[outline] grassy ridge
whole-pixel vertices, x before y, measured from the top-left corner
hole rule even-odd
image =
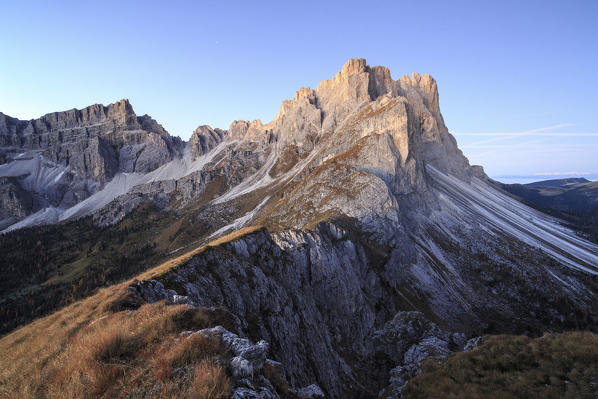
[[[515,336],[501,335],[485,337],[485,343],[476,350],[457,354],[441,362],[430,359],[424,362],[424,373],[410,380],[404,392],[404,398],[453,398],[472,399],[483,398],[487,399],[532,398],[595,398],[598,391],[598,335],[588,332],[568,332],[560,334],[547,334],[542,337],[533,339],[525,336]]]
[[[206,398],[215,399],[229,397],[231,388],[230,379],[222,365],[229,355],[217,340],[198,335],[180,337],[182,331],[199,329],[228,323],[218,311],[163,303],[144,304],[139,309],[113,312],[107,309],[115,307],[109,300],[109,295],[94,305],[91,297],[48,319],[35,323],[4,338],[0,344],[4,356],[0,378],[0,397],[13,398],[75,398],[94,397],[103,398],[157,397]]]
[[[142,299],[125,290],[135,279],[99,289],[95,294],[71,304],[50,315],[38,319],[0,338],[0,398],[72,398],[89,397],[112,398],[147,397],[168,398],[173,397],[215,399],[231,397],[231,380],[223,365],[231,354],[214,340],[198,336],[183,338],[180,333],[220,325],[233,331],[233,322],[229,313],[219,308],[193,308],[183,305],[170,305],[164,302],[144,304]],[[256,230],[261,227],[248,227],[222,237],[201,248],[193,250],[145,271],[136,278],[143,279],[158,277],[209,247],[221,244]],[[276,383],[278,375],[270,371],[269,376]],[[281,383],[280,393],[289,388]]]

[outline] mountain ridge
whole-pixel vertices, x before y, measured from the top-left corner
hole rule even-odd
[[[531,187],[537,186],[540,187],[559,187],[564,185],[582,183],[588,183],[591,181],[581,177],[577,178],[570,178],[556,179],[544,180],[525,184],[526,186]]]
[[[461,157],[459,164],[452,168],[452,173],[462,173],[467,162],[460,152],[445,126],[439,111],[437,85],[431,76],[414,73],[411,78],[406,75],[399,80],[393,81],[386,67],[368,67],[364,59],[350,59],[332,79],[322,81],[315,90],[303,88],[297,91],[294,99],[284,101],[275,118],[265,126],[261,121],[233,121],[228,130],[202,126],[197,128],[187,143],[169,136],[165,130],[149,117],[137,117],[128,101],[124,100],[108,106],[95,105],[82,109],[49,114],[37,120],[17,123],[5,128],[3,137],[19,136],[19,132],[35,127],[44,118],[67,120],[59,126],[77,126],[83,129],[86,122],[113,121],[114,129],[135,129],[149,133],[147,139],[137,138],[114,154],[109,145],[99,145],[92,162],[94,172],[90,174],[84,161],[64,194],[61,201],[45,201],[51,208],[43,210],[43,204],[30,208],[29,213],[39,212],[30,218],[31,223],[56,222],[80,213],[66,210],[102,190],[115,177],[121,173],[150,172],[162,166],[183,159],[188,152],[193,159],[205,154],[224,141],[241,140],[251,152],[260,152],[274,159],[276,169],[290,168],[290,164],[306,157],[322,137],[336,129],[356,106],[374,101],[375,110],[363,111],[384,113],[394,106],[405,108],[401,117],[393,123],[405,124],[409,118],[407,110],[401,101],[413,102],[415,112],[421,113],[426,122],[423,126],[422,136],[427,147],[421,154],[430,154],[430,162],[439,162],[446,168],[442,147],[451,147],[451,151]],[[402,158],[400,168],[405,168],[409,152],[408,126],[402,126],[402,133],[392,139]],[[58,169],[49,167],[32,166],[22,172],[38,173],[56,169],[52,176],[59,174]],[[60,149],[50,151],[50,162],[65,163]],[[7,226],[25,211],[18,208],[3,224]],[[117,183],[120,188],[112,200],[133,188]],[[378,125],[370,126],[369,130],[384,128],[385,119],[379,119]],[[152,135],[152,130],[158,131],[158,148]],[[28,225],[27,220],[19,222],[13,229]],[[73,164],[67,156],[67,176]],[[189,174],[179,167],[178,176]],[[261,159],[256,159],[253,167],[263,163]],[[0,175],[10,175],[11,171],[0,171]],[[6,202],[14,202],[14,193]],[[153,159],[149,162],[139,162],[146,158]],[[33,191],[45,191],[36,186]],[[71,201],[64,201],[66,195]],[[100,210],[96,206],[92,211]],[[20,125],[28,127],[15,128]],[[327,153],[319,157],[331,155]]]
[[[271,123],[236,121],[226,131],[200,125],[181,154],[150,171],[121,172],[93,194],[68,209],[56,209],[59,224],[49,229],[73,228],[79,216],[100,229],[130,231],[148,248],[155,248],[154,261],[187,253],[191,255],[128,284],[126,291],[144,303],[163,302],[226,310],[236,322],[235,334],[269,342],[270,355],[279,362],[293,388],[316,384],[329,397],[375,397],[382,389],[399,395],[407,377],[418,371],[412,352],[420,359],[464,347],[465,339],[485,333],[523,333],[534,335],[573,328],[598,329],[598,246],[579,237],[555,218],[528,207],[494,186],[480,167],[470,166],[446,127],[439,109],[437,83],[428,75],[413,74],[394,81],[386,67],[369,67],[364,59],[350,59],[335,76],[314,88],[300,88],[291,100],[286,100]],[[412,319],[403,312],[417,312],[415,323],[421,326],[433,322],[447,333],[437,334],[437,327],[428,327],[407,347],[402,323]],[[135,231],[137,210],[144,221],[155,220],[151,228]],[[6,234],[7,243],[14,237],[26,237],[24,245],[31,241],[26,228]],[[12,290],[4,300],[15,303],[22,293]],[[249,389],[240,379],[232,381],[236,390]],[[254,391],[268,388],[266,382],[255,380]],[[73,268],[74,279],[84,275],[86,268]],[[88,243],[78,242],[83,260]],[[132,277],[123,266],[119,278]],[[43,272],[37,283],[48,288]],[[87,254],[98,249],[90,242]]]

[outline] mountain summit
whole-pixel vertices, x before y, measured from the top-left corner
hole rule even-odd
[[[165,301],[225,309],[230,313],[239,334],[270,343],[269,350],[295,388],[316,383],[329,397],[376,397],[381,390],[399,395],[407,377],[415,374],[423,358],[464,348],[467,338],[484,333],[529,333],[598,326],[598,247],[559,224],[558,220],[528,207],[491,184],[480,166],[470,166],[446,127],[440,111],[438,88],[432,76],[415,74],[393,80],[387,67],[369,67],[364,59],[350,59],[332,79],[321,82],[315,89],[300,88],[292,99],[284,102],[273,121],[234,121],[227,131],[200,125],[186,144],[170,136],[150,117],[136,117],[127,102],[50,115],[29,123],[2,116],[0,130],[3,143],[2,198],[5,232],[32,225],[73,220],[88,216],[96,226],[117,226],[143,204],[151,204],[158,218],[168,219],[152,239],[171,257],[213,242],[200,253],[161,271],[155,279],[132,282],[127,292],[145,302]],[[62,172],[70,175],[65,194],[57,193],[55,200],[22,203],[55,191]],[[78,196],[69,195],[80,183],[93,188]],[[227,240],[212,242],[230,233]]]

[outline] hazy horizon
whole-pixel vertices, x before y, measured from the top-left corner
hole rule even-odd
[[[554,175],[542,175],[527,176],[523,175],[517,176],[490,176],[490,177],[503,183],[512,184],[514,183],[525,184],[548,180],[564,179],[569,178],[584,178],[590,181],[598,181],[598,175],[596,174],[587,175],[573,174],[568,174],[564,173],[566,174],[556,176]]]

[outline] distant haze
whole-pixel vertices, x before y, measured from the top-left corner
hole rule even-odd
[[[577,174],[566,174],[568,175],[557,176],[543,175],[531,176],[519,175],[511,176],[507,175],[503,176],[493,176],[494,179],[504,183],[517,183],[524,184],[541,181],[547,180],[558,179],[563,179],[573,177],[582,177],[588,180],[593,181],[598,180],[598,174],[583,175]]]
[[[283,100],[291,98],[300,86],[314,86],[320,81],[331,77],[351,57],[365,57],[371,65],[388,65],[395,80],[414,71],[431,74],[438,81],[441,107],[446,123],[472,164],[482,164],[491,177],[517,176],[518,181],[577,176],[595,179],[598,173],[598,27],[598,2],[588,1],[418,2],[314,2],[183,2],[109,1],[102,2],[54,1],[3,2],[0,29],[0,112],[23,119],[35,118],[47,113],[128,98],[139,115],[148,113],[172,134],[188,139],[192,131],[202,123],[225,129],[235,119],[271,121]]]

